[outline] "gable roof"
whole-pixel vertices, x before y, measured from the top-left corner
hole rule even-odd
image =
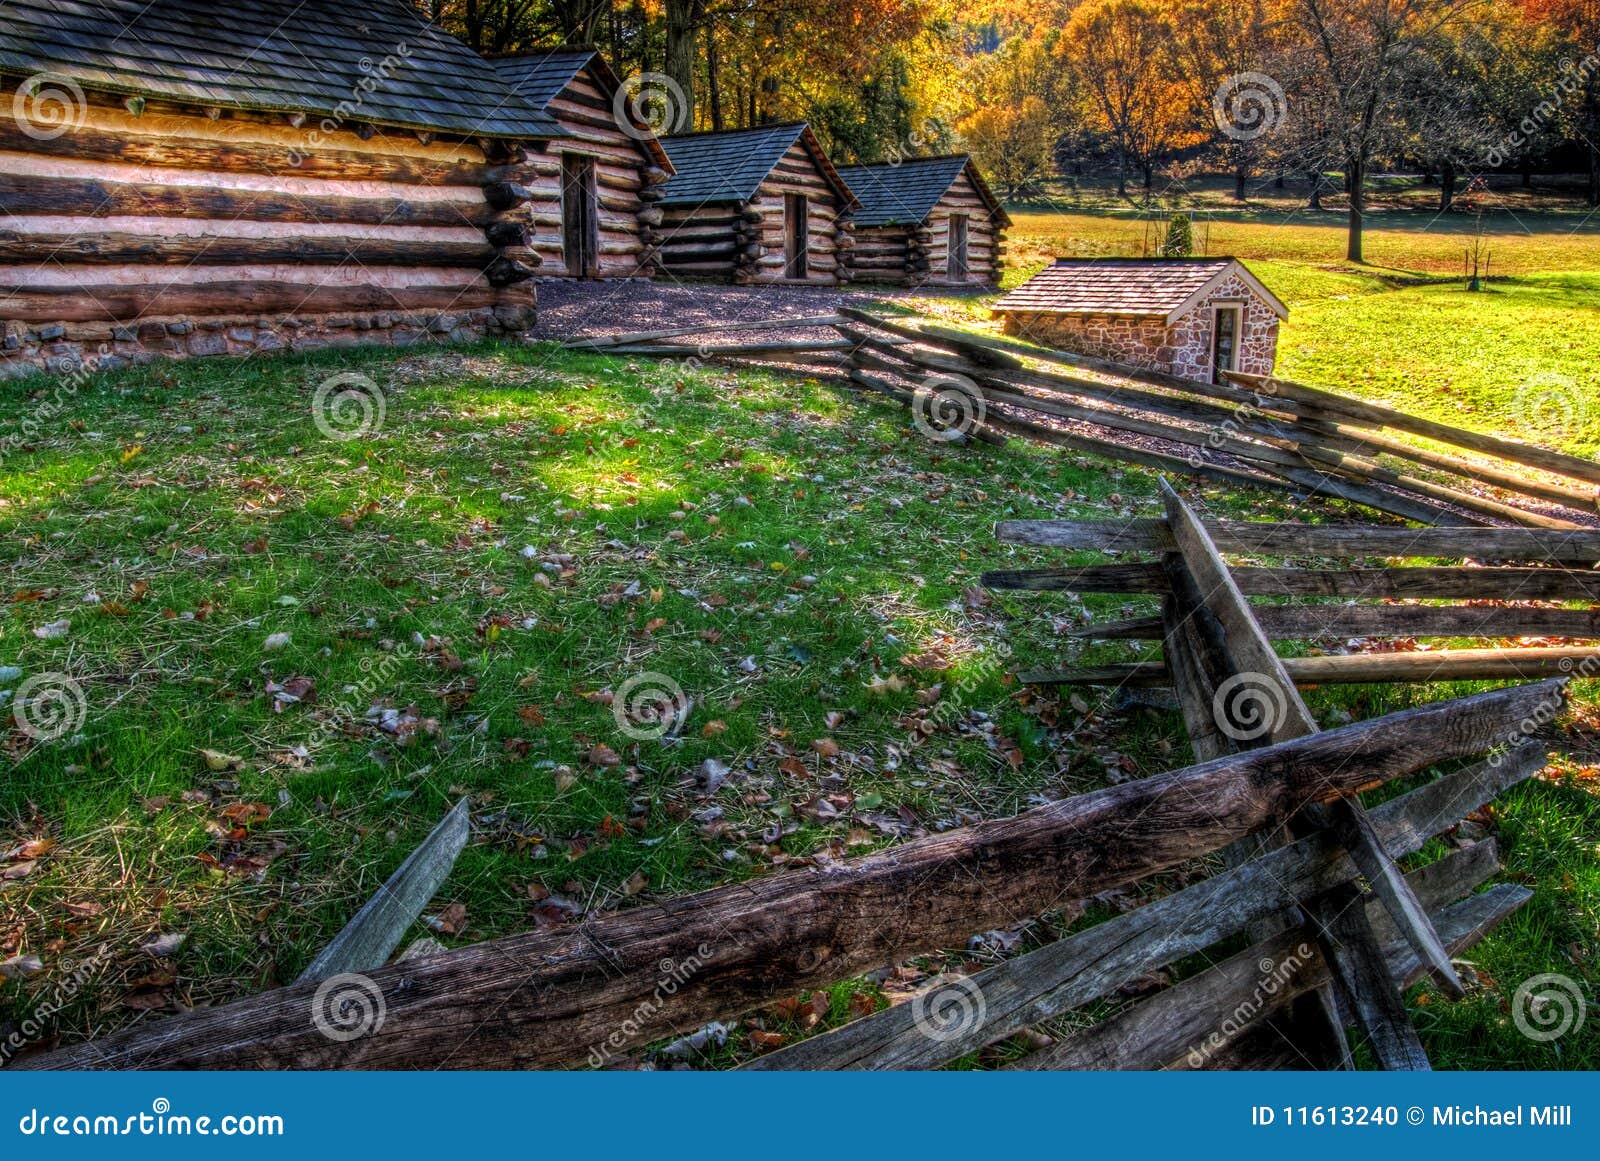
[[[1289,310],[1235,257],[1174,259],[1061,259],[994,304],[996,313],[1016,311],[1058,314],[1105,314],[1162,318],[1170,326],[1231,274],[1237,274],[1279,318],[1286,318]]]
[[[120,94],[249,110],[297,113],[461,135],[531,139],[556,137],[560,127],[512,94],[491,66],[462,43],[423,21],[407,0],[258,0],[222,6],[214,0],[4,0],[0,36],[0,70],[61,75],[87,88]]]
[[[945,157],[908,159],[899,162],[839,168],[840,176],[859,198],[862,207],[854,219],[858,227],[917,224],[926,220],[963,172],[968,172],[975,188],[988,207],[993,218],[1002,226],[1010,226],[1011,220],[967,154]]]
[[[574,46],[562,48],[489,57],[490,64],[510,90],[525,103],[559,121],[549,106],[587,69],[605,95],[613,100],[613,111],[620,121],[626,115],[636,131],[631,133],[652,156],[656,164],[670,174],[674,168],[657,135],[626,101],[616,102],[623,83],[598,50],[591,46]]]
[[[701,204],[734,201],[749,201],[795,143],[803,144],[828,183],[848,207],[854,208],[860,203],[824,153],[813,132],[802,122],[742,129],[718,131],[663,137],[661,141],[677,173],[663,187],[662,205]]]

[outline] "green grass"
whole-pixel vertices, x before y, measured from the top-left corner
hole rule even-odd
[[[478,832],[430,915],[461,902],[467,919],[451,946],[526,930],[558,914],[545,892],[585,912],[633,905],[771,872],[797,859],[848,854],[1183,763],[1188,756],[1177,716],[1038,697],[1016,687],[995,655],[1115,662],[1141,655],[1141,646],[1080,647],[1059,634],[1074,621],[1147,609],[1147,601],[976,592],[982,569],[1046,558],[994,545],[991,523],[1013,516],[1111,519],[1155,510],[1153,476],[1014,442],[1006,451],[951,449],[921,441],[898,413],[809,380],[486,346],[463,351],[194,362],[95,379],[26,447],[0,462],[0,558],[10,579],[0,611],[0,665],[73,677],[88,708],[80,734],[42,745],[12,732],[0,807],[0,957],[39,955],[45,971],[0,984],[0,1023],[32,1015],[74,963],[105,948],[104,966],[48,1023],[69,1040],[159,1011],[224,1000],[292,979],[460,795],[471,796]],[[1551,225],[1560,271],[1527,271],[1470,297],[1415,258],[1409,274],[1306,258],[1328,227],[1240,221],[1229,244],[1291,303],[1281,359],[1287,373],[1456,421],[1590,452],[1600,439],[1589,414],[1516,406],[1507,391],[1529,375],[1567,376],[1593,392],[1600,251],[1580,262]],[[1525,1040],[1505,1013],[1517,983],[1545,971],[1600,985],[1600,809],[1583,755],[1495,808],[1510,878],[1536,887],[1535,900],[1473,952],[1479,983],[1465,1004],[1414,992],[1416,1018],[1439,1067],[1596,1067],[1596,1026],[1549,1046]],[[644,673],[664,675],[694,701],[679,744],[629,738],[608,697]],[[316,384],[354,370],[386,389],[382,432],[346,443],[326,438],[312,421]],[[1318,716],[1371,716],[1481,686],[1315,691]],[[1122,236],[1129,223],[1107,212],[1022,218],[1018,233],[1047,247],[1072,236]],[[1252,518],[1342,519],[1346,513],[1207,489],[1212,510]],[[830,987],[824,1026],[918,982],[887,978]],[[37,385],[10,386],[0,441],[19,430]],[[181,933],[171,978],[141,944]],[[767,1029],[794,1036],[811,1022],[788,1008],[761,1017]],[[1033,942],[1108,913],[1101,907],[1023,933]],[[708,1061],[725,1064],[753,1050],[744,1027]],[[315,695],[275,704],[272,687],[311,679]],[[730,769],[716,796],[699,785],[708,759]],[[937,308],[957,320],[976,309],[955,299]],[[63,619],[71,630],[49,640],[33,630]],[[32,859],[16,850],[30,839],[55,844]],[[1406,243],[1376,230],[1378,251]]]

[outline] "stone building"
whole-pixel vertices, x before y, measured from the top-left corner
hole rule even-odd
[[[1212,383],[1227,369],[1268,376],[1274,368],[1279,325],[1288,310],[1238,259],[1225,257],[1182,259],[1062,259],[996,303],[995,314],[1003,320],[1006,333],[1060,349]]]

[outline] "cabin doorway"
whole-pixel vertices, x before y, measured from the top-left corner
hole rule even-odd
[[[789,194],[785,200],[785,277],[790,280],[806,280],[809,276],[809,197],[802,194]]]
[[[1237,352],[1242,308],[1238,305],[1218,306],[1215,311],[1212,349],[1213,383],[1224,383],[1225,373],[1237,369]]]
[[[947,274],[950,282],[963,283],[968,280],[970,269],[969,251],[970,247],[970,227],[969,218],[964,215],[953,215],[949,221],[949,228]]]
[[[568,154],[562,160],[563,179],[562,206],[563,248],[567,273],[576,277],[595,277],[599,275],[599,256],[598,199],[595,161],[590,158]]]

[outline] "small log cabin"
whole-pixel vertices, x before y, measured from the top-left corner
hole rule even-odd
[[[840,175],[862,203],[854,218],[856,228],[851,270],[856,281],[881,285],[958,287],[997,285],[1004,255],[1004,233],[1012,221],[969,157],[960,155],[841,168]]]
[[[1235,257],[1175,259],[1061,259],[1000,300],[994,308],[1007,333],[1072,352],[1128,363],[1201,382],[1219,382],[1229,370],[1261,375],[1273,374],[1280,322],[1288,317],[1287,307]]]
[[[665,137],[661,140],[677,173],[664,186],[660,263],[665,272],[678,277],[731,281],[739,285],[778,284],[842,285],[850,280],[849,252],[854,243],[852,215],[858,204],[806,124],[787,124]]]
[[[535,247],[543,260],[540,277],[607,278],[649,277],[655,274],[662,219],[660,187],[673,173],[668,156],[648,124],[637,117],[627,101],[618,99],[622,83],[597,50],[582,47],[496,58],[492,62],[504,81],[523,101],[557,122],[562,134],[542,154],[535,155],[513,178],[534,194],[527,208]]]
[[[563,131],[541,111],[521,105],[489,63],[421,20],[405,0],[264,0],[225,9],[205,0],[8,0],[0,27],[0,64],[7,96],[0,105],[0,375],[119,366],[131,361],[367,342],[392,344],[526,330],[534,323],[536,250],[515,211],[532,196],[507,178],[507,170]]]

